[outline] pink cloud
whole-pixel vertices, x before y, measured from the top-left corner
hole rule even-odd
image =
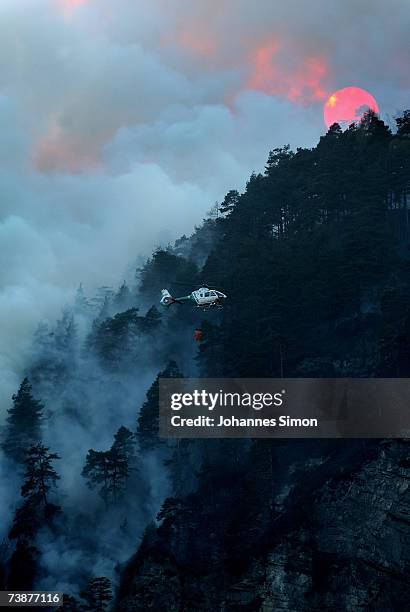
[[[323,100],[327,96],[326,79],[328,72],[326,59],[318,55],[308,55],[295,64],[287,66],[280,62],[278,56],[281,49],[281,43],[276,39],[267,41],[251,52],[251,73],[246,85],[249,88],[263,91],[269,95],[282,95],[293,101],[307,103],[317,100]]]

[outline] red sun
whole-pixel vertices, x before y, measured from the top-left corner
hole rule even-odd
[[[335,123],[339,123],[342,127],[346,127],[352,123],[359,121],[365,112],[370,109],[378,113],[379,109],[377,102],[371,94],[362,88],[352,86],[343,88],[336,91],[329,96],[324,106],[324,119],[325,123],[328,128]]]

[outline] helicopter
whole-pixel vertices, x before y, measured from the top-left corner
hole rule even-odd
[[[168,307],[174,304],[182,304],[190,301],[194,303],[196,307],[206,310],[212,308],[222,308],[222,300],[228,298],[225,294],[219,291],[203,286],[187,295],[182,297],[174,298],[166,288],[161,291],[162,296],[160,301],[161,305]]]

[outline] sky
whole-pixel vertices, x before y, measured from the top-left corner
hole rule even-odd
[[[313,146],[324,131],[323,104],[334,90],[351,85],[366,88],[376,99],[382,115],[388,119],[410,105],[408,24],[410,16],[409,0],[346,0],[339,2],[328,0],[145,0],[0,0],[0,327],[0,410],[8,403],[23,371],[25,351],[38,320],[54,319],[81,281],[87,292],[102,284],[119,285],[136,257],[191,231],[210,207],[232,188],[242,189],[251,171],[262,171],[269,150],[280,145]]]

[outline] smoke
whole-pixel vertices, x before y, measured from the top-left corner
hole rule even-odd
[[[0,6],[0,163],[0,314],[3,324],[0,333],[0,413],[4,411],[22,373],[28,339],[38,319],[53,319],[81,280],[90,290],[99,284],[116,283],[136,256],[192,230],[208,208],[230,188],[242,188],[249,172],[262,170],[269,149],[289,142],[293,146],[312,146],[324,129],[322,121],[322,100],[335,88],[355,83],[372,91],[384,113],[392,114],[407,105],[408,87],[407,1],[395,0],[394,7],[382,1],[344,2],[335,7],[323,0],[308,5],[300,0],[291,3],[263,0],[256,6],[247,0],[202,1],[120,0],[114,4],[109,0],[5,0]],[[389,36],[383,29],[389,22]]]
[[[84,352],[84,338],[91,328],[91,317],[77,311],[75,317],[80,324],[68,347],[60,349],[55,346],[56,329],[45,347],[37,343],[30,350],[30,360],[26,365],[35,367],[41,364],[37,374],[34,395],[41,398],[45,406],[42,436],[44,444],[60,456],[53,464],[60,478],[56,489],[49,492],[49,500],[62,507],[62,516],[55,529],[43,529],[36,535],[35,544],[40,552],[40,571],[37,587],[78,594],[92,575],[106,575],[116,582],[118,569],[135,551],[147,525],[155,516],[168,490],[168,482],[161,456],[142,457],[139,469],[131,471],[124,499],[117,505],[106,507],[97,490],[90,490],[81,474],[89,448],[104,451],[111,447],[114,435],[122,424],[135,432],[138,411],[144,400],[146,391],[163,365],[164,347],[160,347],[161,338],[132,338],[131,353],[118,368],[104,368],[91,349]],[[0,537],[6,537],[16,507],[23,502],[17,488],[22,482],[15,483],[15,467],[4,462],[0,467],[0,494],[4,492],[0,506]]]
[[[392,115],[409,105],[408,1],[348,0],[342,3],[261,0],[256,4],[247,0],[139,0],[4,0],[0,7],[0,375],[0,424],[26,369],[36,354],[32,352],[32,332],[42,319],[52,324],[64,305],[72,302],[75,289],[81,281],[90,294],[100,285],[116,285],[129,276],[130,263],[183,234],[189,234],[211,206],[231,188],[242,189],[251,171],[262,171],[269,149],[283,145],[311,147],[323,132],[322,103],[333,90],[352,84],[367,88],[375,97],[383,113]],[[88,449],[107,450],[120,424],[134,430],[136,414],[147,389],[163,363],[140,347],[141,357],[132,374],[108,375],[92,357],[72,359],[73,375],[62,392],[39,388],[49,414],[44,441],[62,456],[56,467],[60,475],[59,500],[69,518],[65,535],[39,534],[45,588],[70,591],[83,580],[84,567],[102,575],[112,575],[115,567],[135,551],[145,523],[156,511],[168,487],[160,459],[154,456],[145,458],[145,479],[124,510],[129,520],[127,537],[119,528],[123,517],[114,512],[102,513],[97,495],[86,487],[81,472]],[[0,457],[0,525],[6,535],[18,496],[18,484],[4,458]],[[181,343],[179,358],[192,369],[192,350]],[[91,321],[82,322],[78,351]]]
[[[8,531],[11,526],[14,511],[16,504],[16,499],[18,495],[20,483],[18,478],[10,478],[12,467],[1,451],[0,452],[0,525],[0,545],[7,536]]]

